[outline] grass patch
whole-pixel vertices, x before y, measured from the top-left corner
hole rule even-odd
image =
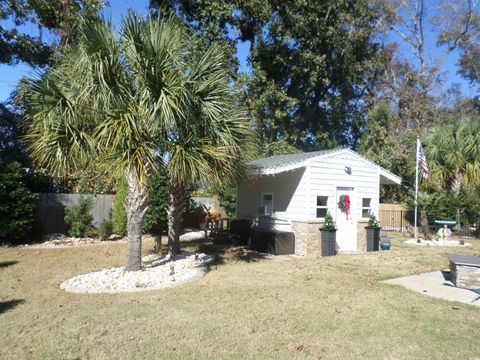
[[[447,249],[404,246],[398,239],[392,239],[392,251],[315,259],[279,258],[271,259],[246,253],[240,249],[198,241],[184,242],[183,249],[205,251],[215,256],[216,262],[203,279],[178,287],[148,292],[120,294],[74,294],[61,291],[59,284],[70,277],[108,267],[123,265],[126,248],[125,244],[56,249],[0,248],[0,320],[2,327],[0,334],[0,359],[112,359],[189,358],[196,359],[229,358],[233,359],[260,358],[316,359],[351,358],[379,359],[390,358],[480,358],[480,342],[477,337],[480,326],[480,310],[476,307],[439,300],[380,282],[385,279],[447,268],[447,251],[475,255],[480,254],[479,241],[470,241],[475,247],[468,249]],[[153,247],[153,243],[145,242],[145,255]]]

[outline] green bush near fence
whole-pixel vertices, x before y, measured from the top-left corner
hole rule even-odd
[[[30,235],[34,225],[34,218],[36,207],[36,202],[37,196],[29,190],[25,183],[26,174],[20,163],[16,162],[7,162],[0,159],[0,243],[14,244],[23,241]]]
[[[108,220],[104,220],[99,224],[98,229],[98,235],[104,240],[108,239],[112,234],[113,229],[112,228],[112,222]]]
[[[163,173],[157,174],[151,177],[148,186],[148,206],[149,206],[144,218],[144,232],[156,235],[161,235],[162,232],[167,229],[167,209],[169,201],[169,188],[167,176]]]
[[[92,217],[93,200],[83,197],[79,200],[78,204],[70,207],[65,210],[65,215],[64,220],[67,226],[68,234],[73,237],[84,237],[88,235],[92,227],[93,215]]]
[[[125,206],[125,202],[127,191],[127,187],[126,180],[122,179],[117,183],[117,187],[114,202],[112,208],[112,229],[114,234],[122,236],[126,236],[127,232],[127,216]]]

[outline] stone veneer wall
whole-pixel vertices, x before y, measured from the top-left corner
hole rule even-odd
[[[472,289],[476,289],[480,288],[480,268],[475,266],[463,265],[455,264],[450,261],[451,278],[452,282],[458,287],[460,287]]]
[[[365,226],[367,226],[368,222],[369,221],[359,222],[361,221],[357,222],[357,252],[366,252],[367,246],[367,236]]]
[[[324,221],[316,220],[292,220],[292,230],[295,234],[295,254],[300,256],[315,257],[321,256],[321,236],[319,228],[324,224]]]
[[[295,235],[295,254],[297,255],[311,257],[318,257],[322,255],[321,244],[321,233],[319,229],[324,223],[324,221],[316,220],[292,220],[292,224],[291,228]],[[366,252],[366,248],[367,242],[365,226],[367,226],[367,221],[357,223],[357,252]]]

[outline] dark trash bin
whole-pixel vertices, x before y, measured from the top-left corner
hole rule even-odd
[[[243,219],[235,219],[230,222],[230,233],[234,241],[239,245],[247,245],[250,237],[251,231],[251,225],[250,221]]]
[[[268,229],[252,228],[250,239],[250,248],[257,251],[271,254],[275,255],[279,255],[294,254],[295,248],[295,237],[293,232],[288,232]]]

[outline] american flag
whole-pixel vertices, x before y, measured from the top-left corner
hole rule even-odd
[[[429,171],[425,155],[423,148],[423,147],[420,142],[419,144],[418,159],[422,167],[422,174],[424,179],[427,180],[429,177]]]

